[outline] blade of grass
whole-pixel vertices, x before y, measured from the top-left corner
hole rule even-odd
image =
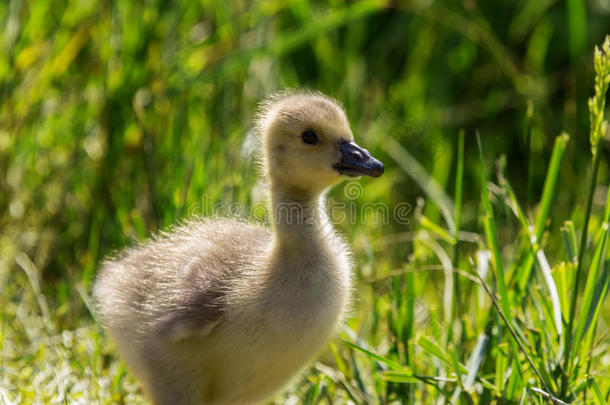
[[[568,220],[564,222],[564,224],[561,228],[561,230],[569,260],[573,263],[576,263],[576,257],[577,247],[576,236],[574,228],[573,222]]]
[[[410,367],[414,367],[415,359],[414,341],[415,331],[415,292],[414,273],[405,273],[402,278],[406,289],[404,314],[405,322],[404,327],[405,347],[407,359],[407,365]]]
[[[354,349],[363,353],[369,357],[387,366],[392,370],[399,371],[405,373],[412,373],[410,369],[404,366],[396,361],[389,358],[374,353],[369,350],[362,347],[356,344],[343,339],[343,343]]]
[[[496,384],[498,392],[498,395],[500,395],[504,392],[505,388],[506,371],[508,367],[508,355],[509,345],[506,343],[500,343],[495,347],[498,352],[496,356],[495,373]]]
[[[539,212],[535,223],[534,234],[536,241],[540,241],[544,232],[552,203],[563,157],[569,139],[569,135],[563,131],[555,140],[550,162],[545,181],[542,194]],[[535,259],[534,255],[531,252],[527,257],[525,263],[521,268],[517,275],[519,291],[524,291],[529,280]]]
[[[410,374],[397,371],[386,371],[382,373],[382,378],[388,381],[399,383],[419,383],[421,382],[418,378],[413,376],[412,373]]]
[[[605,230],[602,239],[597,246],[587,276],[587,280],[581,303],[581,309],[575,328],[573,341],[574,347],[580,347],[580,342],[583,335],[589,326],[590,316],[596,310],[598,302],[594,302],[594,296],[599,277],[599,274],[604,262],[603,258],[605,257],[608,234],[610,228],[606,223],[604,226]]]
[[[607,296],[610,280],[610,261],[607,260],[604,267],[604,274],[597,283],[595,303],[590,310],[588,320],[589,324],[589,328],[584,337],[581,352],[581,358],[588,358],[587,375],[589,374],[590,365],[592,360],[592,353],[596,328],[598,319],[601,312],[603,302],[604,302]]]
[[[436,181],[425,169],[402,145],[389,136],[383,146],[384,151],[394,159],[407,175],[411,176],[415,181],[435,204],[439,207],[451,234],[455,233],[456,227],[451,209],[454,204],[441,186]]]
[[[542,249],[538,249],[536,252],[536,256],[544,279],[550,294],[553,311],[553,318],[556,331],[559,337],[563,334],[563,322],[562,313],[558,290],[552,275],[551,268]]]
[[[430,231],[435,234],[443,240],[451,245],[455,245],[457,240],[454,236],[449,234],[445,229],[433,222],[424,215],[421,215],[419,219],[421,219],[419,223],[421,227]]]
[[[526,154],[528,161],[527,171],[526,194],[526,208],[531,207],[533,195],[532,189],[533,187],[533,154],[531,148],[532,141],[531,137],[532,135],[533,117],[534,109],[532,100],[527,100],[527,107],[525,119],[526,147]]]
[[[607,403],[606,399],[605,399],[600,387],[596,380],[594,378],[590,378],[587,385],[591,388],[594,394],[594,399],[595,397],[597,405],[602,405],[607,404]]]
[[[531,390],[539,394],[548,400],[555,404],[562,405],[571,405],[555,397],[551,394],[538,388],[534,387],[530,387]]]
[[[572,61],[577,64],[576,59],[586,50],[587,34],[587,19],[586,14],[587,6],[585,0],[567,0],[566,5],[566,13],[568,28],[568,45]]]
[[[453,260],[453,268],[459,268],[459,234],[461,227],[462,205],[463,182],[464,166],[465,132],[463,129],[459,131],[458,138],[457,164],[456,171],[455,186],[454,205],[455,232],[453,236],[455,241]],[[453,275],[454,296],[453,311],[454,309],[453,317],[456,318],[462,313],[461,306],[461,288],[458,274],[456,271]],[[449,338],[451,338],[453,331],[450,324]]]
[[[318,403],[318,399],[322,391],[325,378],[326,377],[322,374],[323,375],[319,375],[315,384],[307,393],[304,403],[307,404],[316,404]]]

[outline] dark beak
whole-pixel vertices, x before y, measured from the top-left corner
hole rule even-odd
[[[384,171],[384,166],[382,162],[372,157],[370,153],[365,149],[362,148],[352,141],[345,141],[338,144],[342,155],[341,160],[332,166],[341,174],[356,177],[366,175],[374,177],[378,177],[382,175]]]

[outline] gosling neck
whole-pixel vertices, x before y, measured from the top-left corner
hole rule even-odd
[[[328,232],[333,231],[325,211],[325,198],[326,190],[314,191],[292,186],[291,187],[274,185],[271,189],[271,206],[272,210],[271,217],[275,235],[275,246],[289,249],[296,248],[300,250],[307,247],[314,248]]]

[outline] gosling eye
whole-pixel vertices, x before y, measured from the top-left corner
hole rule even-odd
[[[309,131],[309,130],[302,133],[301,137],[304,143],[312,145],[314,145],[319,143],[319,139],[317,135],[312,131]]]

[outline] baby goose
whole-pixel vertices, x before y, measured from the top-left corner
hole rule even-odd
[[[262,137],[263,170],[269,181],[272,210],[272,229],[233,220],[194,221],[162,234],[146,244],[128,250],[119,257],[105,262],[95,282],[94,293],[98,317],[116,343],[126,362],[143,383],[145,390],[158,405],[205,404],[250,404],[263,401],[287,383],[321,348],[340,321],[350,295],[350,250],[332,228],[324,210],[324,192],[346,176],[381,176],[384,165],[355,143],[345,113],[337,102],[320,93],[302,92],[281,92],[262,103],[257,125]]]

